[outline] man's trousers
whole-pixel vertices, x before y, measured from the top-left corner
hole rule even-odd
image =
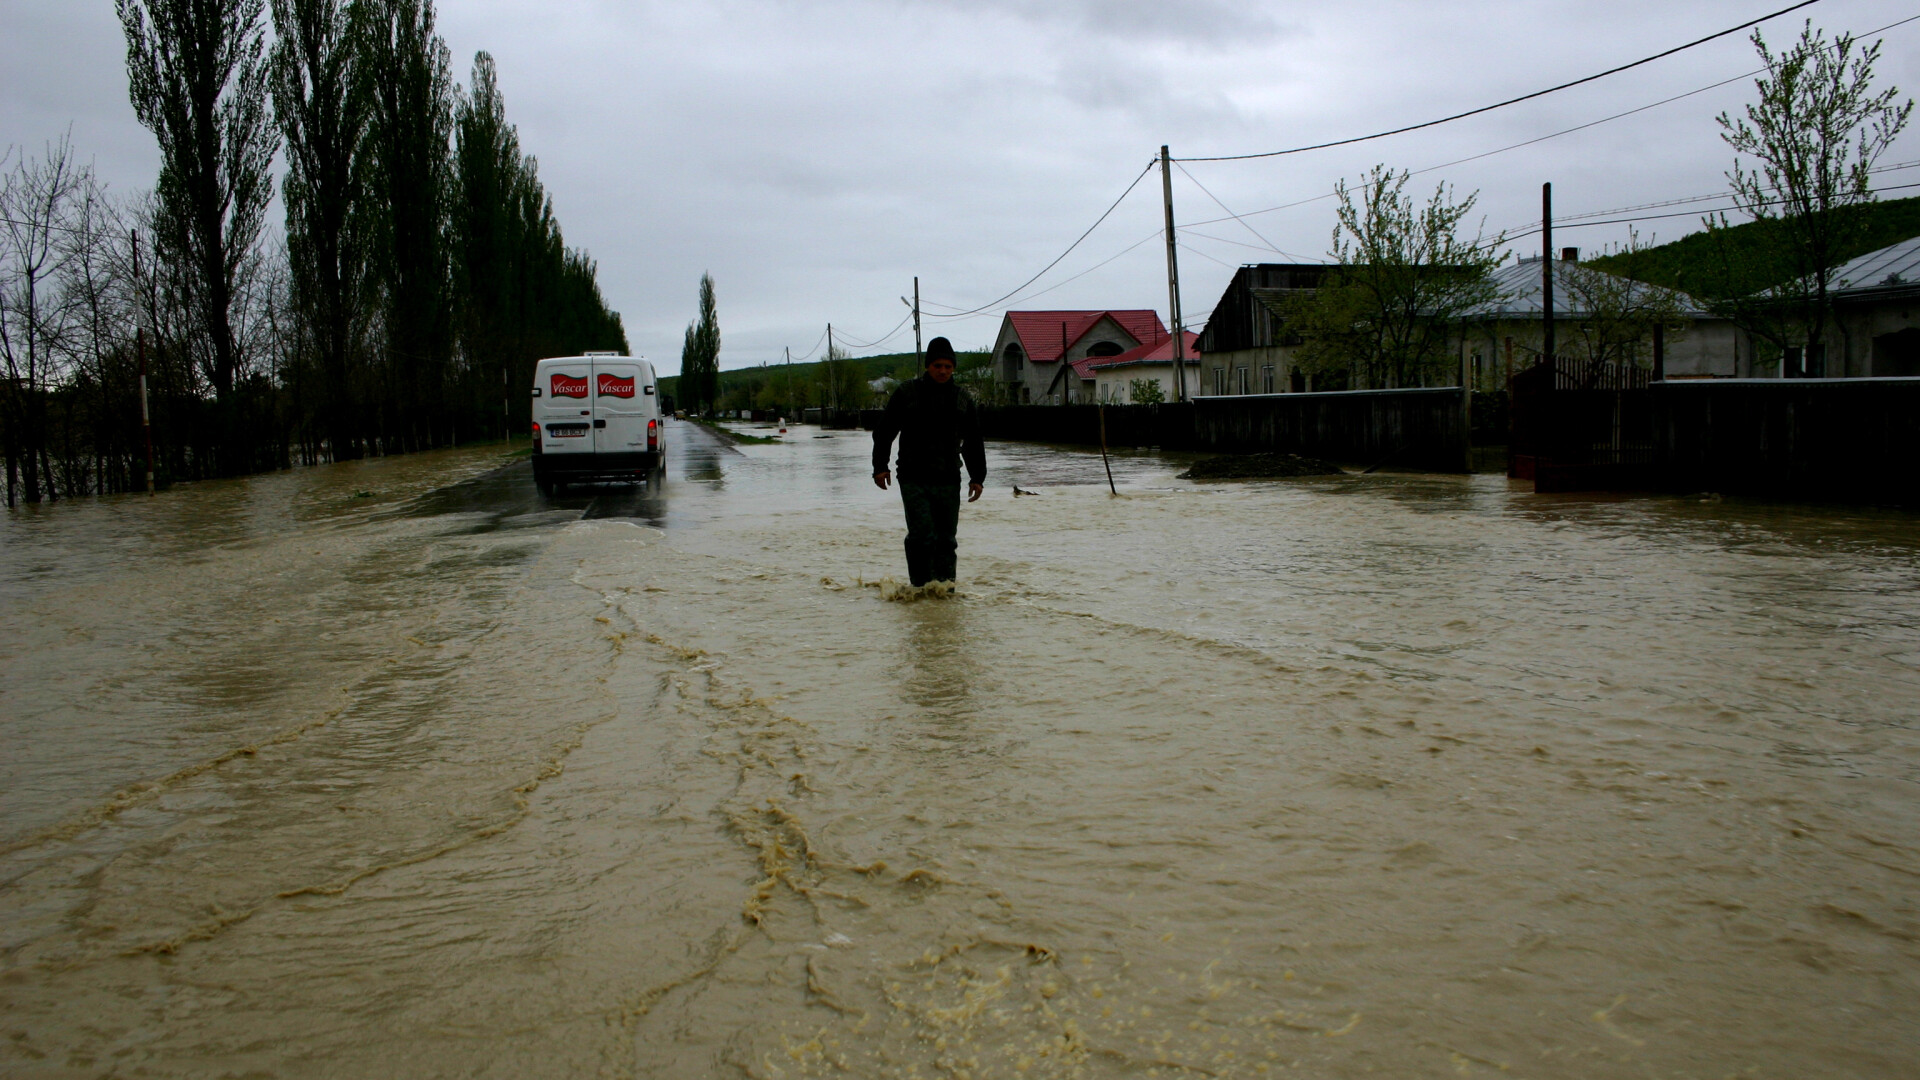
[[[905,549],[911,583],[917,587],[931,581],[954,581],[956,576],[957,528],[961,496],[958,479],[950,482],[926,484],[902,481],[898,484],[903,501],[907,525]]]

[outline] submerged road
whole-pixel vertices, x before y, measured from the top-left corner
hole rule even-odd
[[[798,428],[780,445],[736,445],[674,423],[666,485],[538,495],[526,465],[480,449],[358,463],[10,512],[0,522],[0,1067],[6,1076],[956,1077],[1077,1076],[1908,1077],[1920,1055],[1920,519],[1911,514],[1685,498],[1537,497],[1492,476],[1381,475],[1200,486],[1153,453],[1116,457],[1121,497],[1108,495],[1098,454],[994,443],[988,497],[962,511],[959,595],[924,599],[902,589],[898,499],[870,485],[865,434]]]

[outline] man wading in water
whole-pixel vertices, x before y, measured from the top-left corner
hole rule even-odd
[[[955,580],[959,503],[959,462],[964,457],[968,475],[968,502],[981,498],[986,471],[983,440],[980,433],[978,407],[969,394],[953,382],[956,355],[948,339],[936,336],[927,346],[925,374],[894,390],[874,431],[873,474],[875,485],[885,491],[892,477],[888,462],[895,435],[899,435],[899,483],[908,529],[905,545],[910,581],[916,587],[935,581],[951,583]]]

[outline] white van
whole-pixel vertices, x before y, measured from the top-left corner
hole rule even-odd
[[[665,476],[664,424],[654,369],[647,360],[610,353],[589,353],[575,357],[541,359],[537,362],[532,389],[533,472],[537,486],[544,494],[572,481],[618,480],[657,483]]]

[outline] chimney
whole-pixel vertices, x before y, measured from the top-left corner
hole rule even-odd
[[[1579,262],[1579,247],[1569,247],[1561,248],[1561,259],[1566,262],[1575,263]]]

